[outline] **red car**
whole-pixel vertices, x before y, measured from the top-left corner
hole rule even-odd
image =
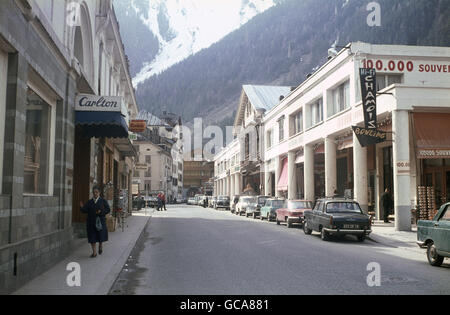
[[[283,208],[276,210],[276,221],[279,226],[281,222],[286,222],[288,228],[291,228],[293,223],[303,224],[304,220],[304,210],[311,210],[313,206],[313,202],[305,200],[290,200],[286,203],[288,208]]]

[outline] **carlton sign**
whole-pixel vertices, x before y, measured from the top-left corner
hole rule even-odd
[[[80,94],[76,97],[75,108],[76,111],[87,111],[110,112],[122,112],[123,106],[123,101],[122,97],[110,96],[102,96],[94,95]]]

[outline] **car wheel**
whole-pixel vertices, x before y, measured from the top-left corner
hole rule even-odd
[[[307,226],[306,220],[305,222],[304,220],[303,226],[303,230],[306,235],[311,235],[312,233],[312,229],[309,229]]]
[[[253,219],[256,219],[256,215],[257,214],[253,213]]]
[[[321,239],[324,241],[328,241],[329,239],[329,235],[322,227],[321,234]]]
[[[277,217],[276,220],[276,224],[278,225],[282,224],[281,223],[278,219]]]
[[[286,222],[287,222],[287,228],[291,228],[292,226],[292,224],[290,220],[288,218]]]
[[[366,236],[364,235],[360,235],[357,237],[359,242],[364,242],[366,238]]]
[[[427,257],[430,264],[430,265],[439,267],[440,266],[442,265],[444,258],[444,257],[437,254],[436,249],[436,248],[433,242],[432,242],[428,244],[427,249]]]
[[[270,218],[270,214],[268,212],[267,217],[267,221],[270,222],[271,222]]]

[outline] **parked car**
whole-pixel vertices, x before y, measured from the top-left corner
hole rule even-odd
[[[143,208],[145,208],[146,203],[144,199],[145,198],[141,196],[137,196],[133,198],[133,200],[132,205],[134,209],[141,210]]]
[[[240,196],[238,201],[235,207],[235,214],[240,216],[241,215],[246,213],[246,210],[249,205],[252,204],[256,203],[256,197],[254,196]]]
[[[199,206],[205,207],[203,208],[209,207],[209,200],[211,197],[212,196],[208,196],[206,195],[202,197],[199,202]]]
[[[202,206],[202,202],[204,195],[200,194],[199,194],[195,196],[196,201],[195,204],[196,205]]]
[[[271,198],[270,196],[256,196],[249,204],[246,208],[246,212],[245,210],[246,217],[252,216],[255,220],[260,214],[261,209],[265,204],[267,200]]]
[[[240,196],[238,195],[236,195],[231,198],[230,207],[230,209],[231,213],[235,213],[236,208],[236,204],[238,203]]]
[[[417,224],[417,244],[422,248],[427,248],[427,256],[429,263],[433,266],[441,266],[445,257],[450,257],[450,203],[442,205],[435,217],[431,220],[420,220]]]
[[[188,197],[188,201],[187,204],[190,205],[196,205],[196,198],[194,197],[190,197],[189,199]]]
[[[341,198],[326,198],[317,200],[313,210],[308,211],[304,211],[305,220],[303,227],[305,234],[310,234],[314,231],[320,232],[322,240],[329,240],[330,236],[337,235],[355,235],[361,243],[371,232],[371,219],[369,215],[363,213],[358,203],[352,200]]]
[[[217,200],[217,196],[213,196],[209,198],[209,208],[214,208],[215,204]]]
[[[156,208],[158,204],[158,200],[157,197],[148,197],[146,200],[147,207]]]
[[[304,210],[312,210],[314,204],[310,201],[302,200],[290,200],[286,202],[287,207],[276,210],[276,222],[279,226],[282,222],[286,222],[287,228],[291,228],[293,224],[303,224],[304,218]]]
[[[215,206],[215,209],[225,208],[226,210],[230,210],[230,197],[228,196],[218,196],[217,199]]]
[[[267,199],[265,205],[261,208],[260,213],[260,220],[267,219],[269,222],[276,218],[276,210],[287,207],[285,205],[286,201],[285,199],[271,198]]]

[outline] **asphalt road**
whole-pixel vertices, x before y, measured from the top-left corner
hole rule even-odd
[[[237,216],[229,212],[184,205],[168,207],[168,212],[155,212],[137,243],[128,261],[109,294],[184,295],[272,295],[291,294],[295,295],[310,294],[450,294],[450,265],[448,259],[442,268],[430,267],[424,254],[422,259],[405,258],[395,252],[395,248],[367,240],[361,244],[351,237],[335,239],[329,242],[322,241],[319,234],[305,235],[300,227],[289,229],[284,225]],[[379,264],[381,273],[381,285],[370,287],[366,282],[373,269],[367,270],[368,264],[373,262]]]

